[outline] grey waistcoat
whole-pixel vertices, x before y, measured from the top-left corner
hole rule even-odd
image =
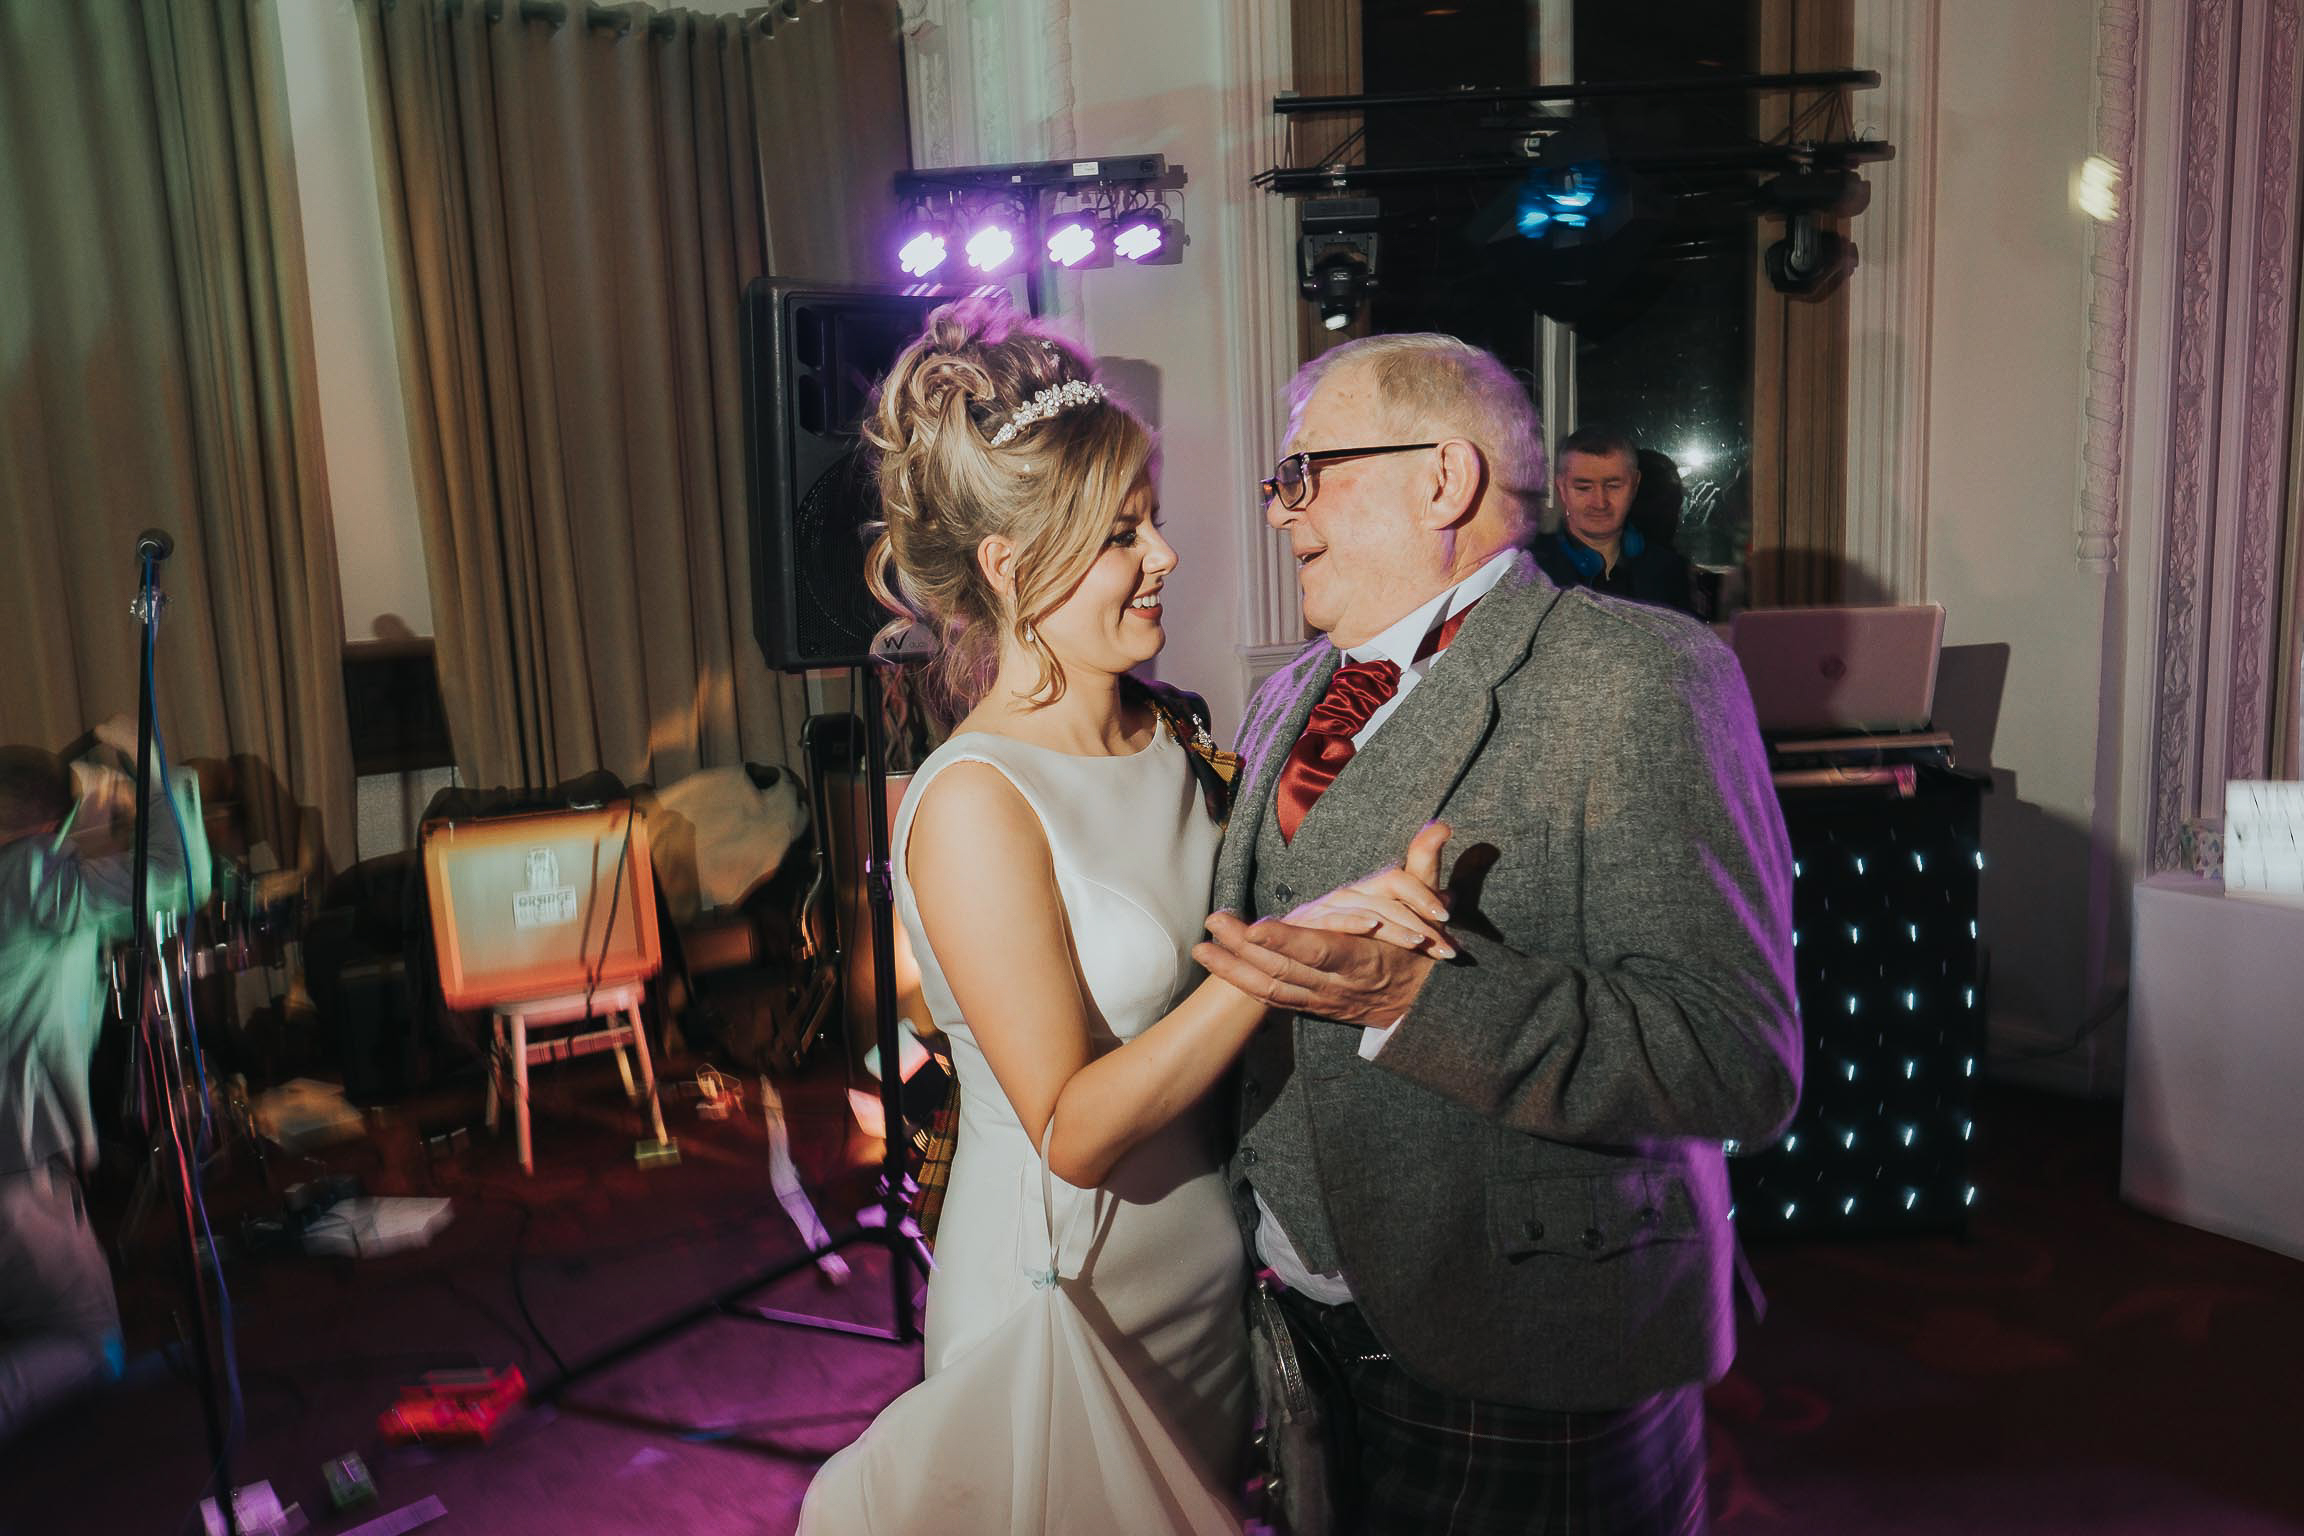
[[[1242,1136],[1237,1158],[1242,1173],[1276,1214],[1302,1258],[1316,1271],[1336,1271],[1342,1265],[1322,1196],[1308,1100],[1303,1079],[1295,1072],[1295,1020],[1275,1020],[1257,1034],[1246,1053],[1242,1081]],[[1301,860],[1281,838],[1277,816],[1262,816],[1252,884],[1254,907],[1246,916],[1285,915],[1299,901],[1319,894],[1330,887],[1298,891],[1305,878]]]

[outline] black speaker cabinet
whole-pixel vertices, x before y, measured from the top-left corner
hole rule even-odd
[[[880,511],[869,458],[859,451],[858,428],[881,378],[947,293],[852,287],[769,277],[748,284],[743,302],[746,459],[752,544],[755,633],[769,666],[782,672],[856,665],[868,660],[870,640],[889,618],[864,586],[865,526],[877,520]]]

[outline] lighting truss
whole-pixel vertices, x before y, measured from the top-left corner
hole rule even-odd
[[[927,283],[939,274],[983,281],[1023,273],[1036,294],[1039,277],[1049,269],[1076,271],[1118,265],[1167,265],[1181,260],[1183,232],[1164,196],[1185,184],[1183,170],[1157,154],[933,169],[900,174],[894,188],[910,209],[897,240],[897,263],[906,276]]]
[[[1846,69],[1498,89],[1467,89],[1371,95],[1277,97],[1275,115],[1417,113],[1437,121],[1460,121],[1461,158],[1374,167],[1343,162],[1339,145],[1317,164],[1275,165],[1254,178],[1268,192],[1322,198],[1451,180],[1519,183],[1514,192],[1466,233],[1480,242],[1519,237],[1544,250],[1576,252],[1587,264],[1630,223],[1650,243],[1658,228],[1780,218],[1787,234],[1768,254],[1766,270],[1782,292],[1821,293],[1855,265],[1855,247],[1817,221],[1861,211],[1867,193],[1857,167],[1893,157],[1894,147],[1883,140],[1801,135],[1816,109],[1797,118],[1793,128],[1767,141],[1732,134],[1715,143],[1585,148],[1607,138],[1599,117],[1560,110],[1577,104],[1722,94],[1877,87],[1877,70]]]

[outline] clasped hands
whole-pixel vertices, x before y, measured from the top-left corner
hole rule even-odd
[[[1407,1012],[1435,962],[1455,957],[1444,926],[1450,913],[1438,874],[1439,857],[1452,832],[1445,822],[1428,823],[1410,843],[1404,861],[1343,886],[1286,914],[1248,924],[1231,912],[1217,912],[1208,919],[1209,939],[1194,947],[1194,958],[1207,972],[1273,1007],[1358,1026],[1395,1024]]]

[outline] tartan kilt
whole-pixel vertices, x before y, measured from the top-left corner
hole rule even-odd
[[[1356,1306],[1325,1307],[1293,1295],[1284,1300],[1297,1325],[1319,1328],[1340,1360],[1355,1410],[1358,1509],[1352,1536],[1702,1536],[1706,1532],[1704,1408],[1700,1383],[1663,1392],[1623,1410],[1595,1412],[1532,1409],[1450,1396],[1415,1380],[1390,1360]]]
[[[909,1204],[909,1212],[926,1246],[932,1251],[949,1182],[957,1141],[960,1090],[956,1074],[951,1075],[944,1100],[933,1115],[928,1126],[914,1136],[921,1158]]]

